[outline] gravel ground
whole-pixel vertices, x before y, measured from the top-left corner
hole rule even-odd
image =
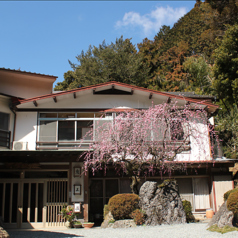
[[[82,228],[78,229],[64,229],[60,228],[61,230],[56,229],[52,230],[47,229],[43,230],[7,230],[11,238],[47,238],[51,238],[55,237],[60,238],[74,238],[78,237],[99,238],[149,238],[153,237],[166,238],[170,237],[175,238],[213,238],[220,237],[224,238],[231,237],[238,238],[238,231],[222,234],[214,232],[207,231],[207,223],[189,223],[191,224],[177,225],[164,225],[152,227],[146,226],[142,226],[134,228],[119,228],[115,229],[111,228],[104,229],[99,227],[97,227],[86,230]]]

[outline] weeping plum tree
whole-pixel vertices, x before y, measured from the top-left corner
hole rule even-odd
[[[207,123],[207,112],[198,106],[195,108],[189,105],[183,107],[179,106],[175,103],[166,103],[153,106],[146,110],[129,110],[118,114],[113,120],[103,123],[99,121],[95,128],[91,130],[90,134],[94,139],[94,143],[91,144],[89,150],[83,154],[84,158],[84,168],[86,172],[90,168],[94,174],[98,170],[105,169],[112,165],[116,168],[121,170],[132,178],[132,191],[136,193],[136,186],[140,176],[147,176],[156,172],[162,173],[170,173],[176,169],[181,168],[182,163],[176,163],[176,161],[188,161],[192,158],[197,161],[202,160],[211,159],[208,134],[210,131],[211,138],[217,138],[214,131]],[[183,154],[184,151],[189,151],[189,153]]]

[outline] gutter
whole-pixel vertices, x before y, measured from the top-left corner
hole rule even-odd
[[[13,129],[12,142],[12,144],[15,139],[15,135],[16,121],[16,113],[13,108],[12,105],[9,105],[10,110],[11,110],[14,115],[14,120]]]

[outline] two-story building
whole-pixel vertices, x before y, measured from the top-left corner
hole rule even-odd
[[[113,120],[115,113],[126,108],[141,110],[149,108],[153,104],[176,101],[181,107],[188,103],[198,104],[207,111],[207,120],[212,119],[218,108],[212,101],[212,97],[199,96],[192,94],[188,96],[156,91],[116,82],[109,82],[97,85],[60,92],[52,92],[53,81],[58,77],[1,68],[0,73],[0,215],[6,227],[43,227],[63,225],[60,212],[64,205],[80,204],[81,213],[79,215],[81,219],[98,222],[102,221],[103,207],[108,201],[110,197],[118,193],[130,193],[130,178],[126,175],[118,176],[113,169],[105,173],[99,172],[94,175],[90,173],[82,173],[83,163],[82,153],[88,150],[89,144],[93,143],[93,139],[85,137],[90,129],[103,122]],[[212,208],[215,212],[223,202],[223,193],[234,187],[229,167],[235,163],[231,160],[214,157],[211,152],[207,124],[203,124],[204,133],[207,135],[204,155],[193,157],[196,148],[187,152],[190,157],[186,172],[177,171],[170,176],[177,180],[182,198],[188,200],[192,203],[194,214],[205,214],[206,209]],[[146,177],[146,180],[162,181],[160,176]]]

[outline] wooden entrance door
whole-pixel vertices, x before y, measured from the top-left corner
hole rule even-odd
[[[24,228],[43,227],[43,211],[44,189],[44,182],[31,180],[31,182],[24,180],[10,180],[0,181],[0,194],[3,194],[0,197],[0,216],[1,216],[6,228]],[[37,224],[36,226],[33,224]]]
[[[19,201],[20,193],[20,182],[12,180],[8,180],[10,181],[0,181],[0,195],[1,193],[0,200],[0,216],[1,216],[4,223],[5,225],[6,223],[6,228],[18,228],[20,224],[19,223],[19,219],[21,215],[20,212],[20,205],[21,205]]]

